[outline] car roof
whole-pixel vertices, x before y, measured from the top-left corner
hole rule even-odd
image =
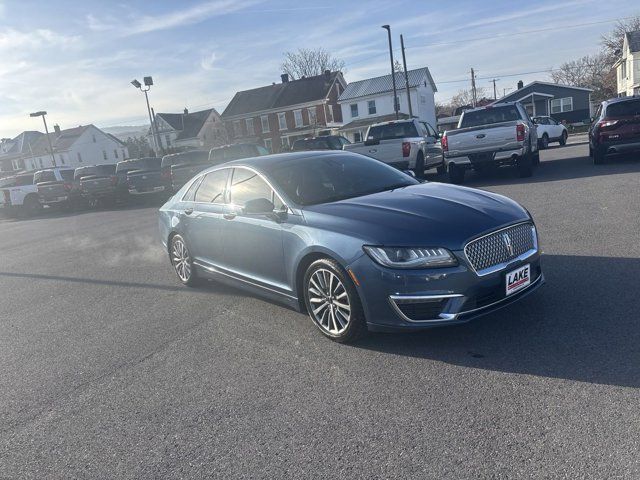
[[[604,101],[603,104],[608,105],[625,102],[627,101],[640,100],[640,96],[634,95],[635,96],[620,97],[609,99]]]

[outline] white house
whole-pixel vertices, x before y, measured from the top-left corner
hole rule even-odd
[[[180,150],[190,148],[210,147],[222,145],[228,143],[224,126],[219,113],[212,107],[211,109],[190,113],[186,108],[183,113],[158,113],[155,118],[160,148],[166,151]],[[155,145],[154,137],[150,137],[150,145]]]
[[[640,95],[640,30],[632,32],[626,32],[624,39],[621,57],[616,64],[617,82],[617,92],[620,97]]]
[[[357,142],[362,140],[369,125],[383,121],[395,119],[392,78],[390,74],[387,75],[349,83],[338,99],[342,112],[344,125],[339,129],[349,140]],[[436,120],[434,95],[437,89],[432,77],[427,67],[407,71],[412,116],[427,122],[435,128]],[[405,77],[403,72],[395,72],[395,79],[400,118],[409,118],[410,114],[405,83]]]
[[[54,152],[51,152],[46,134],[33,135],[34,132],[24,132],[17,137],[30,138],[34,141],[28,145],[22,140],[20,151],[6,154],[14,170],[36,170],[53,166],[64,167],[76,167],[85,165],[108,164],[116,163],[128,157],[128,151],[125,145],[115,137],[102,131],[93,125],[80,126],[63,131],[55,124],[54,131],[49,134],[49,139]],[[0,154],[0,162],[4,156]]]

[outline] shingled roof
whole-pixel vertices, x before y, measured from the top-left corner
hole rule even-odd
[[[640,30],[636,31],[626,33],[627,37],[627,41],[629,46],[629,48],[632,53],[640,51]]]
[[[381,76],[350,83],[337,101],[343,101],[366,96],[389,92],[393,91],[393,84],[391,74]],[[430,83],[434,92],[438,91],[427,67],[407,71],[410,88],[416,87],[426,82]],[[403,72],[396,72],[395,77],[396,87],[398,91],[405,88],[406,83]]]
[[[211,114],[215,109],[209,109],[196,112],[175,114],[173,113],[158,113],[157,116],[161,118],[175,130],[179,132],[175,140],[182,140],[196,137],[201,130],[204,124]]]
[[[294,105],[307,103],[325,99],[329,93],[331,87],[341,73],[337,72],[332,72],[327,75],[321,75],[293,80],[248,90],[237,92],[222,114],[223,117],[229,117],[273,109],[282,108]]]
[[[88,125],[86,126],[80,126],[55,132],[50,132],[49,135],[54,152],[65,151],[69,149],[82,134],[87,129],[93,125]],[[31,150],[27,152],[29,153],[33,152],[34,156],[50,152],[46,134],[42,134],[35,143],[31,145]]]
[[[4,152],[2,154],[3,157],[16,156],[29,153],[40,137],[45,135],[37,131],[24,131],[11,140],[12,146]]]

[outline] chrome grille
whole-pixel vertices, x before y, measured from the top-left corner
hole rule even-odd
[[[479,274],[485,274],[529,251],[537,249],[537,244],[535,228],[531,223],[523,223],[497,231],[471,241],[465,246],[464,251],[468,260],[474,269]]]

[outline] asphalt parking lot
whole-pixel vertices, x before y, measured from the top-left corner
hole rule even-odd
[[[373,334],[354,346],[337,345],[321,336],[305,315],[214,283],[193,291],[179,286],[157,238],[155,207],[44,216],[31,220],[0,220],[0,478],[488,478],[640,478],[640,302],[640,159],[623,158],[602,166],[593,166],[581,137],[573,137],[569,146],[543,151],[541,165],[531,179],[521,179],[508,169],[486,177],[471,175],[466,184],[504,194],[522,203],[535,217],[540,234],[547,285],[519,303],[470,324],[411,334]]]

